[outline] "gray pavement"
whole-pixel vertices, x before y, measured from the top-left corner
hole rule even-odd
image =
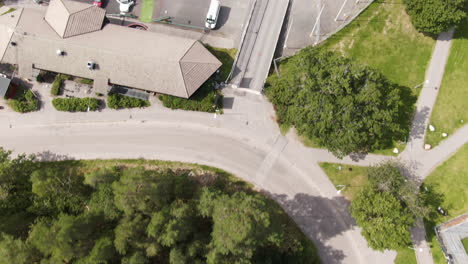
[[[288,56],[307,46],[316,44],[321,42],[348,24],[363,10],[374,0],[293,0],[291,9],[288,20],[283,53],[284,56]]]

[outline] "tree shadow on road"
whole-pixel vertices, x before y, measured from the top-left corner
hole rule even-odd
[[[46,151],[39,152],[34,154],[34,155],[38,161],[43,162],[63,161],[66,161],[75,160],[74,158],[67,155],[60,154],[54,153],[48,150],[44,150]]]
[[[329,245],[329,240],[344,233],[349,230],[354,229],[357,225],[348,212],[348,208],[351,203],[343,197],[337,197],[332,199],[304,194],[298,194],[291,198],[284,194],[273,194],[266,192],[266,194],[280,204],[281,206],[296,223],[307,237],[313,241],[318,250],[322,262],[331,264],[342,263],[346,256],[344,252]]]

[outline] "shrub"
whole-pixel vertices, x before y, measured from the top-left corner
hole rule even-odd
[[[14,111],[22,113],[30,112],[38,110],[39,105],[39,101],[38,100],[32,91],[28,89],[20,88],[16,97],[16,98],[8,100],[9,105]]]
[[[36,77],[36,81],[39,83],[41,83],[45,81],[44,74],[42,74],[42,70]]]
[[[89,79],[83,78],[78,81],[83,84],[91,85],[95,82],[91,79]]]
[[[51,93],[54,96],[56,96],[60,94],[60,89],[62,85],[65,80],[70,80],[71,78],[71,76],[64,74],[57,74],[55,77],[54,81],[52,82]]]
[[[52,101],[53,106],[59,111],[78,112],[85,112],[88,110],[88,106],[90,111],[96,111],[98,108],[100,104],[100,100],[99,100],[95,98],[85,97],[87,98],[54,98]]]
[[[130,108],[142,107],[146,107],[150,105],[150,101],[130,97],[118,94],[110,94],[107,98],[107,105],[108,107],[113,109]]]
[[[189,99],[177,97],[169,95],[160,95],[159,98],[162,102],[164,106],[173,109],[179,109],[192,111],[213,112],[218,108],[216,107],[222,107],[222,94],[218,91],[214,90],[213,86],[213,82],[206,83],[192,95]],[[218,93],[219,95],[218,103],[216,106],[215,101]]]

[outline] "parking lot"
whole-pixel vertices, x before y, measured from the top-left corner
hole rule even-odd
[[[170,22],[179,28],[184,28],[188,30],[194,29],[202,32],[205,28],[205,21],[211,0],[155,0],[153,14],[153,20],[170,17]],[[253,0],[220,0],[221,6],[216,28],[210,31],[206,31],[203,41],[211,39],[209,37],[223,38],[229,41],[220,41],[223,43],[230,43],[229,45],[225,45],[226,49],[235,47],[239,44],[244,24],[245,24],[249,14],[249,9]],[[102,0],[102,8],[106,8],[107,14],[119,14],[119,3],[115,0]],[[142,6],[140,0],[133,0],[135,3],[130,13],[139,17]],[[81,2],[92,4],[94,0],[73,0]],[[180,33],[175,33],[175,35],[180,35]]]

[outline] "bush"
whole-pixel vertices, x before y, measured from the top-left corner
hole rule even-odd
[[[52,101],[53,106],[59,111],[78,112],[84,112],[88,111],[88,106],[90,111],[95,111],[99,108],[100,102],[101,101],[95,98],[85,97],[87,98],[54,98]]]
[[[107,106],[110,108],[114,109],[129,108],[146,107],[150,105],[150,101],[130,97],[118,94],[110,94],[107,98]]]
[[[14,111],[22,113],[30,112],[38,110],[39,106],[39,102],[38,100],[32,91],[28,89],[20,88],[17,93],[17,94],[16,98],[8,100],[9,105]]]
[[[215,112],[216,109],[222,107],[222,94],[218,91],[214,90],[213,86],[213,82],[206,83],[192,95],[189,99],[177,97],[169,95],[160,95],[159,98],[162,102],[164,106],[173,109],[179,109],[192,111],[211,112]],[[215,101],[217,94],[219,94],[218,104],[216,106]]]
[[[405,3],[407,13],[410,15],[412,23],[418,31],[433,34],[438,34],[447,30],[451,27],[459,25],[466,16],[466,6],[468,5],[468,1],[464,0],[443,0],[445,1],[437,0],[404,0],[404,5]]]
[[[44,74],[43,75],[42,70],[36,77],[36,81],[39,83],[41,83],[45,81]]]
[[[57,74],[55,77],[54,81],[52,83],[51,91],[51,95],[56,96],[60,94],[60,89],[62,85],[65,80],[70,80],[71,78],[71,76],[64,74]]]
[[[95,82],[91,79],[89,79],[83,78],[78,81],[83,84],[91,85]]]

